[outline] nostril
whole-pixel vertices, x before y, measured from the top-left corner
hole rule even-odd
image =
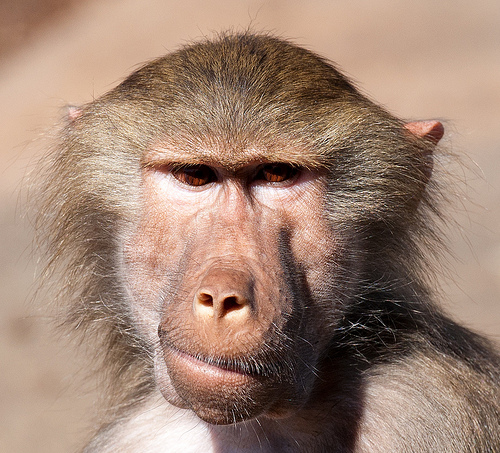
[[[236,310],[242,307],[242,303],[239,303],[238,298],[235,296],[229,296],[231,297],[226,297],[223,302],[224,312],[228,313],[234,310]]]
[[[199,303],[207,307],[213,307],[213,297],[209,294],[205,293],[201,293],[198,295],[198,299]]]

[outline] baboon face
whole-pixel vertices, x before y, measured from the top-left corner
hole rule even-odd
[[[345,246],[343,236],[335,234],[325,215],[326,171],[312,170],[287,162],[286,151],[249,148],[230,150],[208,148],[190,153],[189,145],[183,146],[158,143],[146,157],[142,176],[144,204],[139,224],[125,244],[125,258],[136,318],[141,329],[154,346],[156,379],[165,398],[173,404],[192,409],[202,418],[213,423],[229,423],[263,414],[278,416],[303,403],[313,386],[315,369],[336,324],[340,300],[337,288],[349,289],[338,281],[344,273],[338,253]]]

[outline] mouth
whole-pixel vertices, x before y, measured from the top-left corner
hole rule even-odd
[[[199,367],[205,369],[211,373],[234,374],[257,378],[270,378],[283,372],[282,367],[277,361],[273,361],[268,357],[264,360],[253,356],[230,358],[218,356],[207,356],[200,354],[194,355],[190,353],[182,351],[169,343],[164,348],[164,355],[177,359],[184,362],[190,366],[195,368]]]
[[[176,374],[180,373],[188,380],[200,387],[208,387],[213,389],[220,388],[237,388],[243,386],[248,386],[254,379],[260,377],[259,373],[253,370],[246,364],[236,360],[217,358],[197,357],[170,346],[164,349],[164,358],[167,363],[167,368]]]

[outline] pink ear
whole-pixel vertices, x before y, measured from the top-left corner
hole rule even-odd
[[[415,135],[421,138],[428,140],[436,145],[444,135],[444,128],[441,122],[433,120],[431,121],[422,121],[410,122],[405,124],[405,128]]]
[[[79,107],[73,106],[69,105],[71,106],[67,106],[67,117],[70,123],[74,121],[80,117],[82,113],[82,111]]]

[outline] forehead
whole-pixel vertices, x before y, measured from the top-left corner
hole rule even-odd
[[[148,148],[144,158],[146,162],[150,159],[183,162],[203,162],[232,168],[256,161],[276,161],[311,167],[321,166],[320,161],[325,162],[325,153],[334,136],[339,134],[347,100],[357,96],[355,90],[343,76],[330,65],[312,53],[286,42],[264,36],[243,35],[224,36],[218,40],[192,45],[154,61],[133,74],[115,90],[120,102],[138,106],[145,117],[139,121],[127,117],[128,122],[140,122],[139,126],[152,124],[146,140],[141,140],[141,145]],[[332,118],[337,120],[333,127]]]

